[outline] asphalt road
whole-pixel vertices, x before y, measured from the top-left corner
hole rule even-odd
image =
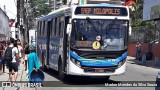
[[[71,76],[67,77],[67,78],[64,83],[56,76],[58,76],[57,72],[53,70],[49,70],[45,72],[45,81],[47,81],[45,84],[44,87],[38,88],[36,89],[41,90],[45,90],[43,89],[52,90],[88,90],[155,90],[155,87],[153,87],[155,85],[156,77],[158,70],[158,69],[150,67],[142,66],[137,64],[131,60],[128,60],[127,63],[126,73],[124,75],[118,76],[111,76],[108,82],[105,78],[89,77],[85,77]],[[133,88],[133,84],[135,83],[135,85]],[[45,87],[45,86],[46,85],[49,87]],[[120,85],[119,86],[119,87],[116,86]],[[152,87],[150,87],[151,85]],[[122,86],[124,87],[121,87]]]
[[[56,71],[52,70],[44,71],[45,77],[45,81],[46,81],[43,86],[45,87],[31,88],[26,88],[20,87],[20,89],[18,90],[160,90],[160,89],[155,89],[155,87],[154,87],[156,79],[157,73],[159,69],[154,68],[150,67],[142,66],[144,65],[139,65],[132,60],[128,60],[127,62],[127,66],[125,74],[120,76],[111,76],[108,82],[105,78],[88,77],[84,77],[72,76],[67,77],[67,78],[63,83],[58,77],[57,78],[58,74]],[[10,90],[12,89],[10,88],[5,88],[5,90]],[[154,85],[151,87],[149,87],[149,85]],[[11,90],[16,90],[16,88],[14,88]],[[4,90],[3,88],[2,90]]]

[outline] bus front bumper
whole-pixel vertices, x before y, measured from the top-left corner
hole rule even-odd
[[[69,69],[68,67],[68,73],[66,73],[70,75],[83,76],[109,76],[116,75],[120,75],[125,73],[126,66],[126,62],[120,67],[114,70],[116,71],[112,72],[99,72],[101,73],[93,72],[85,72],[84,69],[81,68],[76,65],[71,61],[69,59],[69,67],[68,65]]]

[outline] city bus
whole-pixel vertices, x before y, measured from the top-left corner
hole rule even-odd
[[[62,8],[54,11],[43,17],[38,19],[37,28],[37,52],[39,57],[42,64],[43,69],[51,68],[57,71],[60,79],[64,79],[65,75],[87,76],[106,77],[106,79],[113,75],[120,75],[125,73],[126,66],[127,50],[128,41],[129,33],[129,11],[128,7],[120,5],[104,4],[88,4],[84,5],[76,5]]]

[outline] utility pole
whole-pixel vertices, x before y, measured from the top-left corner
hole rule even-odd
[[[20,42],[24,44],[25,40],[24,27],[24,13],[25,15],[24,10],[25,12],[24,7],[24,0],[20,0],[20,24],[19,35],[19,39],[22,41]]]
[[[17,0],[17,26],[19,26],[19,23],[20,23],[20,0]],[[18,27],[17,28],[18,28]]]

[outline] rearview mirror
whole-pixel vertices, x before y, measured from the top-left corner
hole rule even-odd
[[[71,32],[71,24],[67,24],[67,34],[70,34]]]

